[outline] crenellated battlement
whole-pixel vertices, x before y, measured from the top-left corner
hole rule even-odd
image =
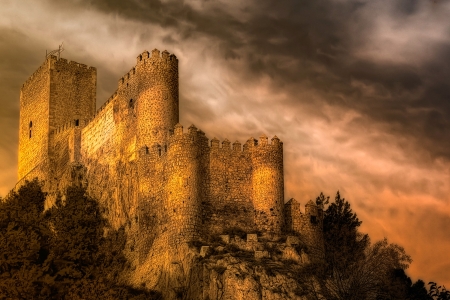
[[[118,84],[119,88],[124,87],[128,87],[128,85],[133,81],[137,74],[137,70],[142,68],[143,66],[148,65],[156,67],[161,64],[169,66],[175,66],[178,64],[178,60],[174,54],[170,54],[169,52],[165,50],[161,52],[157,49],[153,49],[150,55],[149,51],[145,51],[138,56],[136,64],[132,69],[119,79]]]
[[[41,74],[44,70],[48,70],[49,60],[51,58],[49,58],[43,62],[41,66],[29,77],[28,78],[22,85],[21,90],[30,85],[35,78],[41,75]]]
[[[268,142],[268,138],[263,134],[259,141],[253,138],[254,137],[249,138],[243,146],[239,141],[235,141],[231,148],[231,143],[227,138],[221,142],[216,138],[211,139],[209,145],[212,150],[219,150],[226,151],[231,150],[234,152],[245,152],[250,150],[267,149],[282,149],[282,143],[277,136],[272,137],[270,145]]]
[[[97,109],[95,114],[94,117],[95,119],[95,115],[96,116],[106,108],[111,101],[113,101],[113,100],[117,95],[117,89],[113,94],[113,95],[108,98],[107,101],[104,102],[101,107]]]
[[[173,129],[168,131],[167,133],[169,137],[167,145],[162,145],[158,143],[154,143],[150,146],[144,146],[139,149],[139,153],[140,157],[146,156],[149,157],[151,156],[154,157],[164,158],[169,148],[174,145],[181,144],[188,142],[192,144],[202,145],[207,143],[207,139],[204,132],[201,130],[196,128],[193,124],[189,126],[187,131],[185,133],[183,125],[177,123]]]
[[[124,76],[119,79],[118,83],[118,87],[120,88],[127,85],[128,84],[134,80],[136,73],[136,68],[134,67],[129,71],[124,75]]]
[[[84,120],[84,126],[86,130],[88,130],[96,124],[96,120],[103,115],[103,113],[107,107],[109,107],[110,103],[111,105],[113,104],[113,100],[117,97],[117,89],[113,94],[113,95],[108,98],[107,101],[104,102],[101,107],[97,109],[95,113],[91,118]]]
[[[286,208],[288,206],[292,207],[293,211],[294,209],[298,215],[303,217],[306,216],[318,216],[322,213],[323,215],[323,207],[320,206],[315,203],[313,202],[315,201],[310,200],[305,204],[303,208],[301,208],[301,203],[292,197],[288,202],[285,203]]]
[[[174,126],[173,131],[169,129],[169,137],[168,144],[175,143],[180,141],[183,140],[194,142],[205,142],[207,139],[204,132],[193,125],[193,124],[189,126],[187,132],[185,132],[183,126],[178,123]]]
[[[83,70],[96,71],[96,68],[92,66],[88,66],[85,64],[80,63],[73,61],[67,61],[69,60],[63,58],[57,59],[57,57],[52,55],[47,60],[52,62],[56,67],[66,67]]]
[[[160,59],[167,61],[178,61],[176,56],[174,54],[170,54],[166,49],[162,53],[157,49],[156,48],[152,50],[151,55],[146,49],[144,52],[137,56],[137,61],[136,65],[143,63],[145,63],[146,60],[150,59],[154,61]]]
[[[87,120],[72,120],[62,125],[57,127],[50,132],[51,135],[53,135],[61,133],[73,128],[78,128],[80,129],[87,125],[89,121]]]

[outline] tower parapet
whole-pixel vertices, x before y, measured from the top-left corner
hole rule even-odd
[[[300,209],[300,203],[294,199],[290,199],[285,205],[286,225],[286,230],[300,235],[303,241],[308,248],[309,252],[314,257],[321,257],[324,253],[323,226],[323,220],[324,216],[323,211],[323,207],[316,204],[311,200],[306,203],[304,215]]]
[[[259,144],[253,137],[249,139],[246,144],[251,154],[251,159],[253,168],[252,177],[252,199],[255,210],[255,222],[259,230],[274,233],[279,235],[284,227],[284,185],[283,162],[283,149],[282,144],[277,137],[274,137],[271,144],[268,144],[268,139],[265,135],[261,135]]]
[[[60,58],[52,55],[47,57],[44,62],[22,86],[20,98],[19,158],[19,180],[43,161],[52,161],[51,152],[52,145],[49,139],[51,132],[69,122],[89,119],[94,115],[95,109],[96,83],[96,68]],[[48,178],[49,174],[38,174],[40,179]],[[49,166],[40,169],[49,170]]]
[[[166,201],[165,206],[168,218],[169,244],[173,246],[180,242],[187,242],[198,237],[200,227],[201,193],[202,186],[201,185],[203,181],[200,162],[198,158],[201,152],[202,135],[197,130],[196,126],[190,126],[187,133],[183,133],[183,125],[177,124],[174,128],[174,134],[168,139],[167,158],[167,168]]]
[[[174,54],[170,54],[166,51],[160,53],[158,49],[154,49],[149,57],[147,50],[137,57],[137,64],[131,73],[138,78],[136,83],[137,87],[135,94],[137,100],[138,138],[137,142],[138,146],[147,145],[151,145],[156,142],[163,146],[167,145],[168,131],[176,125],[179,121],[178,69],[178,61]],[[128,84],[127,78],[123,80],[122,85]],[[121,84],[119,84],[119,89],[121,88]]]

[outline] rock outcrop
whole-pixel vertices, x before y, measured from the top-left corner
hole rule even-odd
[[[209,238],[209,241],[201,241],[180,244],[176,247],[159,251],[149,255],[149,259],[134,272],[133,282],[137,287],[145,284],[147,288],[161,291],[165,299],[228,300],[234,299],[257,300],[307,299],[304,284],[304,277],[299,277],[303,269],[309,262],[308,256],[305,252],[306,248],[296,237],[287,237],[287,239],[267,240],[263,238],[255,239],[250,234],[246,240],[238,236],[224,235],[220,237]],[[290,244],[294,239],[294,244]]]

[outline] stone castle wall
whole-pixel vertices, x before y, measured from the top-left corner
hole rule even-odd
[[[48,159],[48,148],[49,142],[48,138],[49,128],[49,110],[48,103],[49,95],[50,75],[49,62],[47,59],[38,69],[23,85],[20,92],[20,110],[19,133],[19,152],[18,163],[19,167],[18,172],[19,179],[32,175],[38,177],[41,181],[47,178],[47,168],[42,166],[44,162]]]
[[[252,163],[253,167],[252,182],[252,197],[255,209],[255,222],[260,230],[280,234],[284,227],[284,187],[283,164],[283,151],[282,144],[277,137],[273,137],[269,145],[267,137],[263,135],[260,139],[259,145],[255,140],[250,139],[247,143],[249,149],[252,153]]]
[[[96,68],[87,66],[73,61],[69,62],[63,58],[58,59],[54,56],[50,56],[49,61],[50,82],[49,109],[49,129],[52,130],[72,120],[82,120],[90,118],[95,113],[96,85],[97,76],[96,73]]]
[[[50,193],[58,184],[60,177],[65,171],[69,162],[73,162],[80,159],[80,132],[78,128],[86,123],[84,119],[90,118],[95,110],[96,74],[95,68],[62,59],[58,59],[54,56],[49,56],[33,75],[24,83],[21,89],[20,104],[19,139],[19,182],[36,177],[44,182],[44,189]],[[70,127],[72,131],[66,131]]]
[[[323,209],[317,205],[311,200],[305,205],[305,212],[301,213],[301,206],[299,202],[294,199],[290,199],[285,205],[286,231],[299,235],[303,243],[308,246],[309,252],[320,256],[324,253],[323,226]]]
[[[195,239],[205,234],[220,234],[235,226],[249,232],[269,232],[278,235],[285,229],[286,219],[294,232],[306,230],[312,234],[308,241],[318,239],[313,227],[309,228],[305,218],[288,209],[284,205],[283,144],[276,136],[269,142],[266,136],[261,136],[259,142],[251,137],[243,146],[238,141],[232,144],[227,140],[208,139],[203,132],[192,125],[186,130],[179,124],[178,73],[178,59],[166,51],[161,53],[155,49],[151,54],[146,51],[137,57],[137,64],[119,80],[118,88],[102,107],[95,112],[96,69],[50,56],[44,64],[24,85],[21,92],[21,111],[19,161],[19,180],[32,170],[40,174],[38,178],[49,181],[48,189],[55,194],[71,182],[87,186],[88,193],[99,201],[104,214],[115,228],[125,225],[129,238],[127,245],[128,256],[136,262],[145,260],[155,243],[172,246]],[[29,142],[28,121],[36,119],[32,139],[36,136],[35,143]],[[308,213],[321,217],[319,211],[309,207]]]
[[[243,151],[239,142],[235,142],[231,150],[229,140],[224,140],[219,148],[220,141],[215,138],[211,140],[211,146],[209,150],[208,164],[206,168],[208,179],[205,183],[206,200],[204,206],[203,218],[208,227],[214,233],[221,233],[224,229],[236,227],[251,232],[256,230],[254,219],[254,207],[250,200],[252,195],[251,192],[252,167],[250,153],[249,151]]]

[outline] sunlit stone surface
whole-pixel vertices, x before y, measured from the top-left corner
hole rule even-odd
[[[247,248],[259,259],[271,257],[267,251],[259,249],[257,233],[270,240],[277,240],[287,231],[300,236],[311,249],[323,249],[321,230],[323,211],[312,202],[308,203],[305,214],[300,213],[300,204],[293,199],[284,204],[283,143],[275,135],[270,141],[264,134],[257,140],[250,138],[243,146],[237,141],[232,144],[227,139],[221,142],[214,137],[210,142],[203,132],[192,125],[185,129],[179,123],[178,60],[174,55],[154,49],[151,53],[146,51],[139,55],[135,66],[119,80],[118,88],[99,110],[95,111],[96,83],[96,68],[50,56],[24,84],[21,90],[19,141],[19,186],[27,179],[37,177],[44,182],[44,186],[49,195],[46,207],[51,206],[57,195],[69,184],[75,183],[86,187],[89,194],[99,200],[105,215],[116,229],[124,225],[128,235],[126,254],[134,266],[129,282],[166,292],[169,285],[173,291],[186,285],[186,276],[192,276],[192,272],[200,272],[196,257],[206,257],[210,251],[205,245],[201,253],[194,252],[186,243],[216,234],[220,235],[232,227],[251,234],[251,247],[243,241],[232,240],[240,247]],[[289,246],[284,255],[300,262],[300,254]],[[210,298],[209,291],[214,287],[199,286]],[[257,283],[248,281],[250,287]],[[255,290],[256,295],[263,292]]]

